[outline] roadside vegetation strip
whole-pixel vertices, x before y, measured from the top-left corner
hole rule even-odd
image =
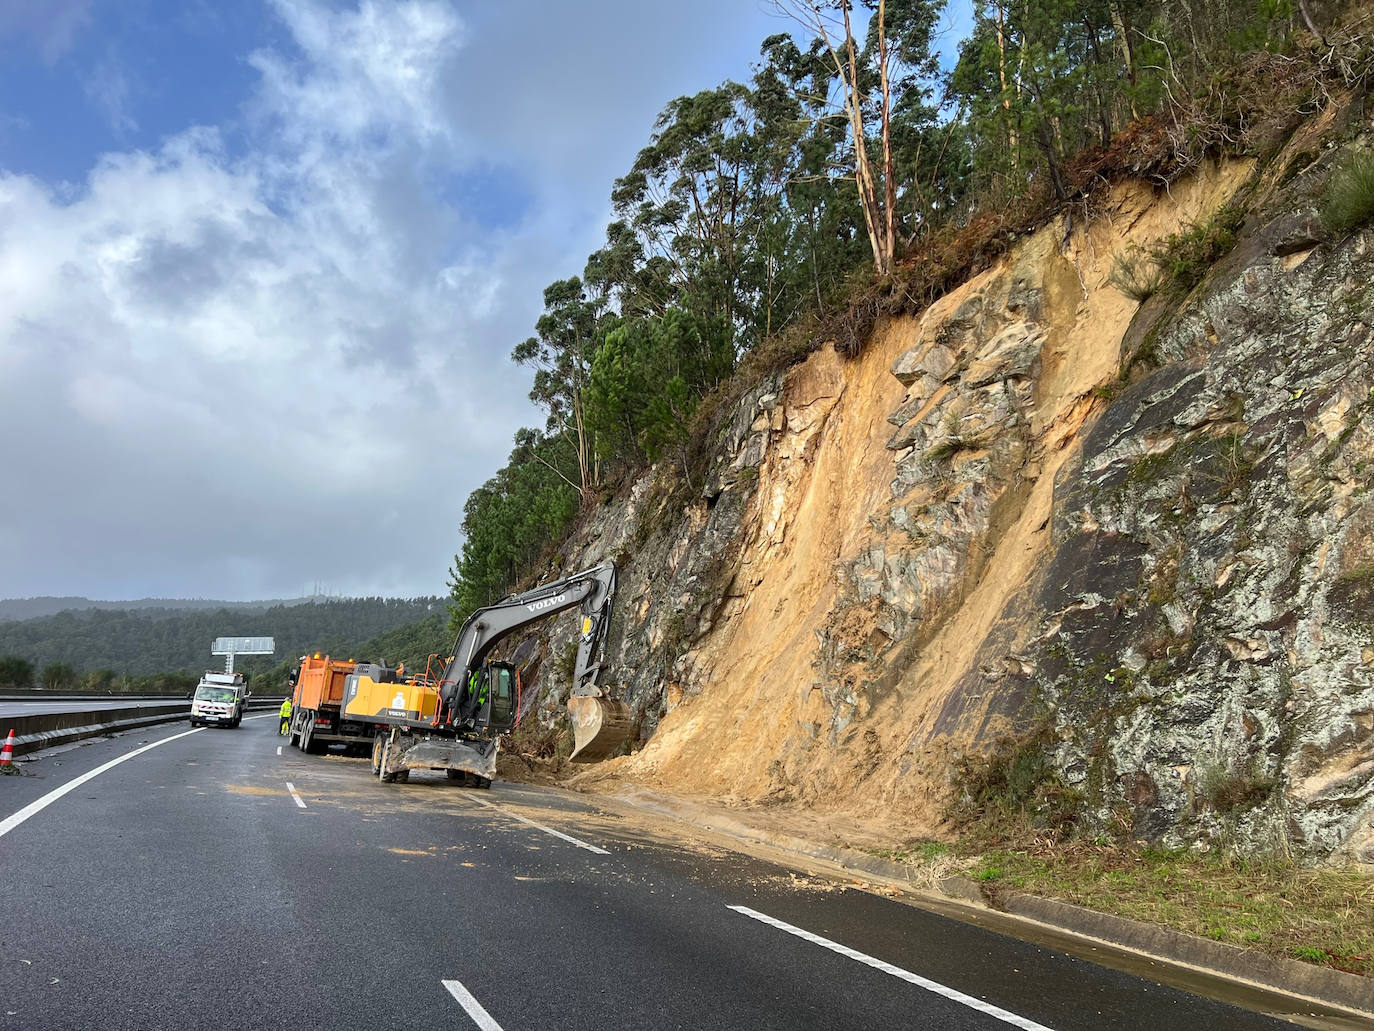
[[[1200,854],[1157,847],[1084,840],[1053,841],[1046,839],[1028,849],[976,840],[962,844],[925,842],[894,849],[863,848],[859,850],[909,869],[911,882],[937,891],[943,878],[957,874],[976,883],[983,900],[994,908],[1005,908],[1009,899],[1021,893],[1057,901],[1285,959],[1299,960],[1362,976],[1374,976],[1374,876],[1356,869],[1303,869],[1285,858],[1249,859],[1219,853]],[[1033,834],[1005,834],[1002,841],[1033,838]]]
[[[745,906],[730,905],[731,910],[912,984],[952,1001],[978,1011],[1024,1031],[1053,1031],[1046,1026],[912,972],[888,963]]]
[[[500,1024],[496,1022],[461,982],[457,980],[449,979],[441,982],[445,988],[462,1006],[478,1027],[483,1031],[503,1031]]]
[[[484,806],[498,811],[543,832],[570,843],[578,847],[600,855],[610,855],[609,851],[588,843],[544,825],[535,822],[513,811],[485,800],[470,793],[464,792],[470,799]]]
[[[41,797],[0,822],[0,837],[4,836],[65,795],[105,772],[152,749],[190,735],[203,732],[201,728],[190,730],[150,743],[106,763],[75,778],[71,781]]]

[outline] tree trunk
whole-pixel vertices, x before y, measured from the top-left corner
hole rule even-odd
[[[891,102],[887,44],[885,36],[885,0],[880,0],[877,13],[878,27],[881,100],[881,143],[882,147],[884,190],[883,263],[887,267],[883,274],[892,274],[895,256],[895,239],[896,181],[890,136],[891,114]]]
[[[1109,5],[1110,14],[1114,31],[1118,41],[1129,84],[1134,89],[1138,84],[1133,51],[1130,41],[1130,30],[1120,4],[1114,0]],[[1136,107],[1133,93],[1128,91],[1127,96],[1128,104],[1132,119],[1137,121],[1140,117]]]
[[[1001,93],[1001,103],[1006,119],[1009,152],[1013,171],[1017,168],[1018,143],[1017,134],[1012,117],[1012,104],[1006,69],[1005,9],[999,1],[996,5],[996,16],[997,39],[999,54],[999,78]]]
[[[861,98],[858,89],[857,57],[850,19],[850,0],[840,0],[846,38],[846,53],[849,71],[847,76],[839,69],[846,98],[856,158],[856,181],[876,269],[880,277],[891,274],[891,262],[883,242],[876,183],[867,150]]]

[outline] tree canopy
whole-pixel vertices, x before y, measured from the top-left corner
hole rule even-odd
[[[548,414],[545,428],[520,430],[506,467],[471,496],[464,511],[462,548],[450,572],[454,619],[502,597],[560,540],[578,511],[618,478],[655,463],[670,463],[687,476],[686,440],[697,407],[732,376],[740,359],[809,318],[826,317],[858,286],[890,276],[905,254],[943,227],[958,227],[1034,192],[1062,202],[1071,192],[1064,165],[1083,150],[1106,145],[1132,121],[1179,113],[1193,102],[1227,104],[1220,84],[1255,55],[1287,51],[1312,16],[1300,0],[1199,0],[974,0],[972,32],[955,47],[945,37],[945,0],[774,0],[800,31],[766,37],[750,76],[667,102],[636,159],[610,190],[614,219],[581,272],[547,286],[535,335],[515,346],[513,359],[535,370],[531,398]]]

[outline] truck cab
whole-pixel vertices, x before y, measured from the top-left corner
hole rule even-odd
[[[241,673],[227,673],[207,671],[200,680],[192,697],[190,716],[191,726],[209,725],[238,727],[241,723],[249,695],[245,676]]]

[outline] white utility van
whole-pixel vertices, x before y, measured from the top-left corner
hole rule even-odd
[[[214,725],[238,727],[241,723],[249,695],[246,684],[246,679],[242,673],[229,673],[206,671],[193,694],[190,715],[191,726]]]

